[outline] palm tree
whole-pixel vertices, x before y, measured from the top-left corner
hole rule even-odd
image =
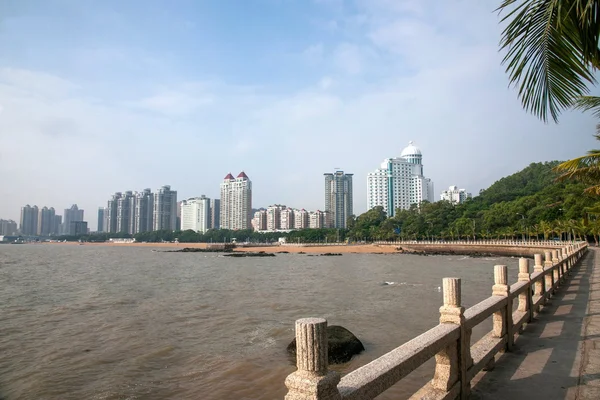
[[[544,238],[544,240],[548,240],[549,235],[551,234],[553,230],[552,225],[548,222],[544,220],[542,220],[539,224],[539,231],[543,234]]]
[[[600,150],[596,149],[588,151],[587,155],[575,158],[562,163],[555,167],[554,170],[562,173],[558,178],[559,180],[572,179],[576,179],[590,186],[585,189],[584,192],[593,194],[600,195]],[[597,126],[597,133],[594,135],[597,140],[600,140],[600,123]]]
[[[600,99],[592,97],[583,98],[589,91],[588,85],[596,85],[594,73],[600,66],[600,51],[598,47],[600,36],[600,0],[503,0],[497,11],[506,12],[501,22],[507,24],[502,34],[501,48],[507,51],[503,61],[511,83],[519,88],[519,96],[525,109],[546,122],[549,114],[556,123],[562,111],[576,105],[584,109],[598,109]]]

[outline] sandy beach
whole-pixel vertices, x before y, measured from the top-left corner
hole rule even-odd
[[[237,247],[233,251],[248,252],[256,252],[261,251],[273,253],[283,252],[296,253],[304,252],[305,253],[342,253],[346,254],[355,253],[372,253],[376,254],[393,253],[399,253],[394,245],[383,245],[361,244],[359,245],[338,245],[316,246],[300,246],[294,245],[243,247]],[[208,243],[111,243],[107,242],[101,243],[91,243],[87,242],[81,244],[77,242],[44,242],[43,245],[61,245],[72,246],[76,245],[91,246],[137,247],[143,247],[154,248],[158,247],[174,249],[191,248],[207,248]]]

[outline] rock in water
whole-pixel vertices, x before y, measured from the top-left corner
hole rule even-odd
[[[328,360],[329,364],[338,364],[350,361],[353,356],[358,354],[365,350],[363,345],[359,339],[347,329],[341,326],[334,326],[327,326],[328,348]],[[294,338],[287,348],[288,353],[296,357],[296,339]]]

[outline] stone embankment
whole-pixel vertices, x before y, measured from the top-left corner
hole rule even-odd
[[[545,249],[560,248],[570,244],[568,243],[553,241],[529,241],[525,242],[519,241],[486,240],[484,241],[447,241],[443,242],[435,241],[407,241],[385,242],[375,242],[374,244],[378,246],[393,246],[400,252],[411,254],[434,255],[453,255],[455,254],[477,256],[505,256],[532,257],[537,253]]]
[[[587,250],[587,243],[580,242],[558,249],[538,248],[534,256],[533,274],[530,268],[530,260],[524,257],[519,260],[518,281],[509,286],[506,265],[494,265],[494,281],[492,296],[465,310],[461,302],[461,278],[443,278],[443,304],[440,310],[440,324],[370,363],[342,377],[328,368],[327,320],[320,318],[299,319],[296,323],[297,371],[288,376],[285,382],[288,391],[285,400],[372,400],[434,356],[436,361],[434,378],[410,398],[413,399],[468,399],[471,393],[471,381],[482,371],[494,370],[497,353],[513,351],[515,337],[555,296],[559,287],[565,283]],[[472,329],[490,317],[494,320],[492,331],[471,346]]]

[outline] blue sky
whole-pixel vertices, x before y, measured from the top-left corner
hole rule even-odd
[[[61,210],[75,203],[84,208],[92,229],[96,224],[95,212],[115,191],[153,189],[169,183],[182,198],[202,195],[219,197],[219,184],[227,173],[245,171],[253,182],[255,208],[275,203],[316,210],[324,208],[323,173],[338,167],[354,174],[354,201],[356,214],[366,211],[366,175],[388,157],[398,156],[411,139],[422,149],[426,175],[435,182],[436,195],[451,184],[475,192],[535,161],[573,158],[594,146],[594,118],[577,112],[564,113],[559,125],[544,124],[522,110],[514,89],[509,87],[498,50],[501,28],[495,9],[499,1],[451,0],[177,0],[171,1],[3,0],[0,9],[0,218],[18,219],[20,207],[26,203],[51,206]]]

